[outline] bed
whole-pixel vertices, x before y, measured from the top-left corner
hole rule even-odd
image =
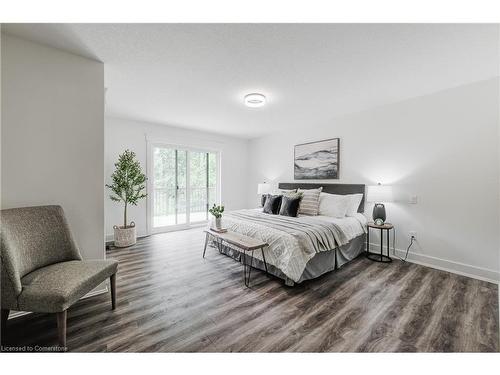
[[[262,213],[262,208],[240,210],[227,213],[223,218],[223,226],[229,230],[262,240],[270,245],[265,250],[268,272],[284,280],[286,285],[292,286],[296,283],[315,278],[325,273],[341,267],[361,254],[364,250],[366,235],[366,219],[362,213],[364,209],[364,195],[357,214],[339,219],[326,216],[309,216],[289,217]],[[336,194],[352,194],[365,192],[365,185],[357,184],[313,184],[279,183],[279,189],[312,189],[322,186],[325,193]],[[241,255],[237,248],[228,244],[222,247],[222,253],[239,260]],[[255,267],[264,271],[264,263],[260,254],[256,251],[253,262]]]

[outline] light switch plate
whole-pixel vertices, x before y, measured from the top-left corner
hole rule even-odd
[[[417,204],[418,199],[417,195],[411,195],[409,199],[409,203],[412,204]]]

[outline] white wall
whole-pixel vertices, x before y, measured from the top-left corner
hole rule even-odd
[[[293,144],[335,137],[341,137],[340,179],[326,182],[374,184],[378,182],[394,185],[396,196],[400,201],[386,204],[388,220],[395,224],[397,232],[397,249],[407,249],[410,230],[417,230],[418,243],[414,246],[412,260],[490,280],[498,280],[499,250],[499,151],[498,125],[499,87],[497,78],[451,89],[340,118],[325,119],[322,123],[304,124],[304,131],[291,131],[250,141],[250,187],[262,181],[279,182],[293,182]],[[253,189],[249,191],[248,204],[255,206],[259,199]],[[418,195],[418,203],[413,205],[407,203],[410,194]],[[366,211],[369,217],[373,207],[367,204]]]
[[[213,149],[220,151],[221,159],[221,202],[225,205],[227,210],[231,210],[245,208],[247,202],[248,150],[248,141],[199,131],[189,130],[157,124],[107,117],[105,121],[106,157],[105,167],[106,173],[106,183],[110,183],[110,176],[114,170],[114,164],[118,158],[118,155],[128,148],[136,153],[145,173],[147,169],[147,140],[156,140],[170,144]],[[121,203],[114,202],[109,199],[109,191],[106,191],[106,228],[107,238],[111,241],[113,232],[112,226],[123,222],[123,207]],[[146,198],[135,206],[129,207],[128,219],[136,222],[138,236],[147,234],[147,207]]]
[[[38,205],[59,204],[64,208],[76,241],[84,258],[104,258],[104,252],[104,141],[104,72],[102,63],[2,34],[1,58],[2,124],[1,153],[2,208]]]

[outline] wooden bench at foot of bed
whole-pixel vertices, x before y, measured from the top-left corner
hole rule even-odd
[[[243,261],[244,281],[247,288],[249,285],[251,270],[253,266],[253,255],[254,251],[260,249],[262,254],[264,265],[267,273],[267,265],[264,253],[264,247],[268,246],[268,244],[260,240],[238,233],[229,231],[222,233],[209,229],[203,231],[206,233],[206,237],[203,254],[203,259],[205,256],[207,245],[210,237],[214,238],[214,239],[217,244],[219,252],[221,253],[224,242],[232,245],[239,249],[243,254]],[[249,252],[250,260],[250,264],[247,264],[246,258],[247,252]]]

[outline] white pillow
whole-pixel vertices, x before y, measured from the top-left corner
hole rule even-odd
[[[319,215],[328,216],[330,217],[341,218],[345,217],[350,204],[351,204],[351,200],[348,196],[344,195],[340,195],[325,193],[321,192],[319,199]]]
[[[279,189],[275,189],[273,193],[275,195],[283,195],[292,194],[297,192],[297,189],[281,189],[277,188]]]
[[[359,206],[363,197],[363,194],[359,193],[360,194],[352,194],[346,195],[344,196],[348,197],[350,203],[349,204],[346,214],[346,216],[354,216],[358,211]]]

